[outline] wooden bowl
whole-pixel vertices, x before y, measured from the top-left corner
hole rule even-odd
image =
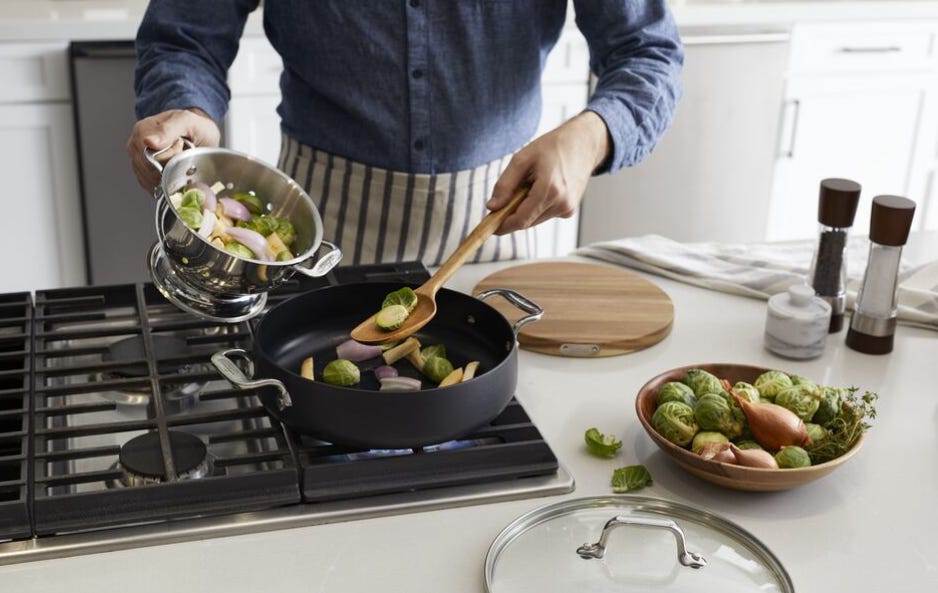
[[[751,383],[761,374],[769,370],[780,370],[746,365],[723,363],[711,363],[685,366],[673,369],[660,374],[650,380],[639,390],[635,405],[638,417],[644,429],[661,450],[687,471],[703,479],[732,489],[748,491],[774,491],[790,489],[816,480],[830,473],[857,453],[863,442],[862,436],[847,453],[837,458],[822,464],[801,468],[772,469],[747,467],[704,459],[691,451],[676,445],[657,433],[650,423],[656,407],[655,394],[663,384],[673,381],[680,382],[688,370],[696,368],[703,369],[722,379],[726,379],[732,384],[742,380]]]

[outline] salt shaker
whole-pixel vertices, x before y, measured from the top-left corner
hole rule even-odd
[[[798,284],[790,286],[788,291],[774,295],[769,299],[764,335],[765,347],[772,352],[784,357],[796,359],[807,359],[819,357],[825,348],[831,314],[831,306],[826,300],[816,296],[814,289],[804,284]]]
[[[846,278],[845,251],[848,232],[853,223],[860,195],[861,186],[852,180],[835,178],[823,179],[820,184],[818,210],[818,221],[820,226],[818,244],[808,277],[809,283],[820,297],[830,304],[832,310],[829,328],[830,333],[839,332],[843,326],[846,298]]]
[[[914,201],[899,196],[881,195],[873,199],[869,236],[871,242],[868,262],[857,298],[846,339],[846,345],[855,350],[870,354],[884,354],[892,351],[897,317],[896,295],[900,260],[903,247],[907,240],[916,205]]]

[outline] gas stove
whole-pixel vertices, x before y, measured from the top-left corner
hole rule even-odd
[[[353,450],[291,432],[269,415],[255,393],[232,388],[208,362],[212,353],[225,348],[251,348],[253,323],[222,324],[200,319],[172,307],[149,283],[46,290],[0,296],[0,564],[4,564],[163,543],[570,492],[575,485],[518,401],[513,400],[493,422],[460,439],[414,450]],[[421,282],[430,276],[419,262],[338,268],[323,279],[294,279],[270,294],[269,306],[300,293],[332,284],[374,281]]]

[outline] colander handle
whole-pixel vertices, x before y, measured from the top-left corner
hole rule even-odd
[[[311,266],[307,267],[305,263],[312,260],[312,257],[298,264],[291,266],[295,271],[310,277],[321,277],[328,273],[342,258],[342,253],[338,246],[332,243],[325,241],[321,241],[320,247],[325,246],[331,249]]]
[[[175,140],[167,146],[156,151],[151,150],[149,147],[144,147],[144,156],[154,167],[158,171],[162,173],[163,169],[163,164],[156,158],[173,149],[176,144]],[[181,140],[186,148],[193,148],[196,146],[188,137],[180,137],[179,140]]]

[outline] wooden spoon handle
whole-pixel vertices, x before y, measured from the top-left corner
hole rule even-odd
[[[516,210],[518,206],[527,196],[530,186],[525,183],[516,189],[510,201],[502,208],[486,215],[428,281],[421,288],[429,295],[434,295],[466,260],[471,255],[477,251],[487,239],[491,236],[504,220]]]

